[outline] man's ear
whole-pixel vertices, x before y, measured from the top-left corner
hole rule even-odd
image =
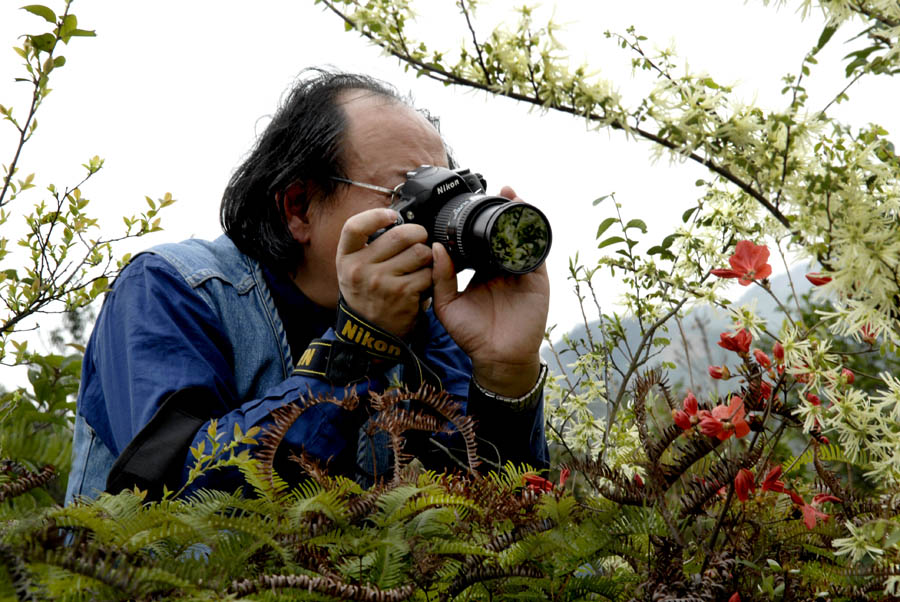
[[[302,182],[294,182],[284,190],[276,193],[276,201],[281,209],[286,224],[294,239],[299,243],[304,244],[309,242],[311,233],[309,210],[310,202],[307,188]]]

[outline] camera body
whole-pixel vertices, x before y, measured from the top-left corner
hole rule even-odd
[[[428,245],[438,241],[448,250],[457,271],[470,268],[480,271],[520,274],[531,272],[542,264],[549,251],[551,240],[551,231],[546,216],[535,207],[526,203],[484,194],[486,183],[482,176],[467,169],[452,170],[440,167],[424,165],[407,173],[407,181],[397,189],[398,197],[391,207],[399,213],[398,223],[413,223],[422,225],[428,233]]]

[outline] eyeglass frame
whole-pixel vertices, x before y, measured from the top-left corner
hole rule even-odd
[[[404,183],[399,184],[393,189],[377,185],[360,182],[346,178],[334,176],[330,176],[330,179],[335,181],[370,190],[384,193],[390,195],[391,202],[393,203],[396,195],[399,195],[400,189],[404,184]]]

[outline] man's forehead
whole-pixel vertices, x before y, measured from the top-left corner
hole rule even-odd
[[[424,116],[408,105],[400,100],[367,90],[353,89],[342,93],[337,103],[342,109],[348,121],[348,128],[361,127],[377,127],[382,121],[387,120],[394,122],[408,122],[413,125],[434,129],[434,134],[440,136],[434,127]]]
[[[403,102],[366,90],[351,90],[343,94],[339,101],[347,120],[345,143],[345,157],[348,169],[361,169],[368,175],[388,176],[403,173],[422,164],[446,164],[447,158],[442,138],[432,123],[421,114]]]

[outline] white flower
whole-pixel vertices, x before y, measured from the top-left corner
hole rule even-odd
[[[867,539],[864,526],[857,528],[849,521],[844,524],[850,533],[850,537],[833,539],[831,544],[836,550],[836,555],[848,555],[851,562],[856,563],[863,559],[867,555],[873,557],[884,555],[884,550],[874,544]]]

